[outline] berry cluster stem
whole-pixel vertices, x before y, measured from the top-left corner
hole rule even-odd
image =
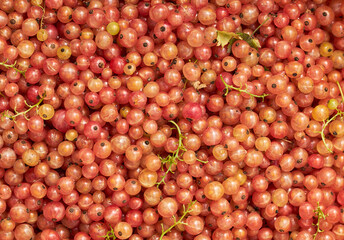
[[[100,236],[105,238],[103,239],[105,240],[115,240],[116,238],[114,231],[114,230],[110,225],[110,229],[105,236]]]
[[[177,164],[177,160],[182,160],[179,155],[180,155],[180,151],[186,151],[182,141],[184,137],[182,134],[180,129],[177,123],[171,120],[170,122],[174,125],[178,133],[178,146],[176,150],[171,154],[173,155],[168,155],[168,156],[164,158],[160,157],[160,158],[162,165],[162,169],[164,165],[168,164],[168,167],[164,175],[161,180],[157,184],[158,188],[160,185],[160,184],[165,183],[165,179],[167,175],[169,172],[173,173],[172,168],[173,165]]]
[[[336,82],[340,92],[342,100],[343,105],[344,103],[344,95],[341,87],[339,82],[338,81]]]
[[[8,59],[5,60],[7,61],[1,62],[0,61],[0,66],[3,66],[8,69],[11,68],[12,68],[18,72],[24,77],[25,77],[25,71],[21,70],[19,70],[19,69],[15,67],[16,63],[16,61],[12,64],[7,64]]]
[[[255,33],[267,22],[270,20],[270,17],[267,17],[253,32],[252,31],[251,38],[253,38]]]
[[[323,212],[320,207],[319,202],[317,203],[317,207],[314,211],[317,217],[317,222],[318,223],[314,224],[317,228],[316,232],[313,236],[313,240],[315,240],[317,236],[317,235],[319,232],[323,232],[324,231],[320,229],[320,223],[321,219],[326,219],[326,215]]]
[[[27,110],[20,112],[19,112],[15,109],[14,108],[15,115],[12,116],[8,114],[8,111],[5,112],[1,115],[8,118],[11,120],[15,121],[18,116],[22,115],[28,120],[27,116],[25,115],[29,112],[34,108],[36,108],[43,102],[44,98],[43,96],[36,104],[32,105],[29,104],[25,101],[24,101],[26,105],[28,108]]]
[[[158,188],[162,183],[165,183],[165,177],[166,179],[168,173],[171,172],[173,175],[173,172],[172,167],[178,163],[178,161],[183,161],[183,158],[182,160],[181,155],[187,150],[184,145],[183,143],[183,139],[186,137],[183,135],[182,135],[181,131],[177,123],[171,120],[168,122],[172,123],[175,127],[171,129],[176,129],[178,133],[178,146],[176,150],[170,155],[169,155],[164,158],[163,159],[160,155],[159,157],[161,161],[162,165],[162,170],[164,170],[164,165],[168,165],[167,170],[166,170],[164,175],[160,181],[156,183]],[[196,160],[202,163],[208,163],[206,162],[199,159]]]
[[[40,22],[40,29],[44,28],[43,27],[45,14],[45,1],[43,6],[39,5],[39,6],[42,10],[43,12]]]
[[[324,123],[321,132],[320,132],[322,140],[327,150],[331,153],[333,153],[333,152],[328,146],[326,143],[325,139],[325,133],[324,133],[327,126],[339,116],[343,116],[344,114],[341,110],[337,109],[336,108],[337,113],[332,117],[326,121]],[[336,82],[340,92],[342,100],[343,105],[344,103],[344,95],[339,82],[338,81]]]
[[[251,96],[251,97],[262,98],[264,102],[264,98],[267,96],[269,96],[269,94],[265,94],[265,93],[262,95],[256,95],[249,92],[245,89],[235,87],[226,83],[223,78],[224,77],[220,76],[222,81],[225,86],[226,89],[225,96],[229,93],[229,89],[232,89],[237,91],[241,93],[245,93]]]
[[[192,211],[191,207],[196,203],[196,199],[195,201],[190,202],[187,206],[186,208],[184,204],[183,207],[183,214],[179,219],[177,222],[175,218],[175,221],[173,225],[172,225],[167,229],[162,232],[160,237],[159,240],[162,240],[163,237],[175,227],[180,224],[182,224],[186,225],[187,224],[183,222],[183,220],[186,216],[188,214]]]
[[[336,119],[337,117],[338,116],[342,114],[342,112],[337,112],[334,116],[325,122],[322,128],[322,130],[320,134],[321,134],[322,140],[327,150],[331,153],[333,153],[331,149],[328,146],[325,140],[326,139],[325,135],[324,131],[325,133],[325,130],[329,123],[330,123]]]

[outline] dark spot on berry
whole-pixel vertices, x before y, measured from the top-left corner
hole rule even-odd
[[[163,32],[166,30],[165,26],[161,26],[163,27],[160,27],[160,31]]]
[[[272,84],[272,88],[276,88],[278,86],[276,84]]]
[[[323,16],[327,16],[327,12],[323,12],[322,16],[323,14]]]
[[[300,59],[297,57],[295,57],[294,60],[297,61]]]
[[[147,42],[143,43],[143,47],[147,47],[149,45],[146,43]]]
[[[99,127],[95,126],[94,125],[93,130],[97,131],[95,130],[98,130],[98,128]]]
[[[66,33],[69,34],[70,34],[70,30],[66,30]]]
[[[297,73],[295,73],[291,74],[295,77],[297,76]]]
[[[225,61],[224,66],[228,66],[228,62],[226,62]]]
[[[314,41],[312,39],[308,39],[308,42],[312,43]]]
[[[93,10],[91,10],[90,9],[89,14],[93,14]]]
[[[103,214],[100,212],[98,212],[97,215],[100,216]]]
[[[10,22],[12,25],[16,24],[16,20],[15,19],[11,19]]]
[[[120,39],[123,39],[123,34],[120,34]]]

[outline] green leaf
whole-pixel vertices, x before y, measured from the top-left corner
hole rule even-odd
[[[231,49],[233,44],[235,44],[233,43],[239,39],[232,38],[229,42],[228,45],[228,51],[227,51],[229,55],[231,53]]]
[[[259,40],[255,38],[253,38],[248,42],[251,47],[256,49],[261,48],[261,46]]]
[[[243,40],[247,42],[251,47],[256,49],[261,48],[261,46],[259,40],[246,33],[240,32],[236,33],[232,32],[221,31],[217,31],[217,46],[219,46],[223,47],[228,44],[228,53],[232,52],[231,51],[231,48],[234,42],[238,40]]]
[[[243,40],[247,42],[251,47],[256,49],[261,48],[261,46],[259,40],[250,35],[246,33],[237,33],[242,39]]]
[[[237,35],[241,37],[241,39],[247,42],[251,39],[251,36],[249,34],[241,32],[238,32]]]
[[[221,46],[223,47],[229,43],[232,39],[241,39],[241,37],[237,34],[233,32],[219,31],[217,31],[217,46]]]

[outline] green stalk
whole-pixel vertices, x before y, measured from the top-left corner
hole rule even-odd
[[[29,105],[26,101],[24,101],[26,105],[28,108],[27,110],[20,112],[19,112],[15,109],[14,108],[15,115],[12,116],[8,114],[8,111],[5,112],[1,115],[8,118],[14,121],[15,121],[17,116],[23,115],[25,119],[29,120],[28,119],[26,115],[29,112],[34,108],[38,107],[43,101],[44,99],[44,97],[40,99],[37,103],[33,105]]]
[[[187,207],[186,209],[184,204],[183,207],[183,214],[179,219],[178,221],[175,220],[174,224],[167,229],[165,231],[164,229],[159,239],[160,240],[162,240],[163,237],[175,227],[180,224],[182,224],[186,225],[186,223],[182,222],[183,220],[186,216],[188,214],[192,211],[191,208],[196,202],[196,200],[191,202],[190,202]],[[163,224],[162,225],[163,227]]]
[[[19,69],[15,67],[16,63],[16,60],[13,64],[9,64],[5,63],[9,60],[7,59],[6,61],[2,62],[0,62],[0,66],[3,66],[8,69],[11,68],[12,68],[18,72],[24,77],[25,77],[25,71],[19,70]]]
[[[220,76],[222,81],[224,84],[226,88],[225,96],[229,93],[229,89],[232,89],[237,91],[241,93],[245,93],[251,96],[251,97],[262,98],[263,98],[263,102],[266,96],[269,96],[269,94],[265,94],[265,93],[262,95],[256,95],[249,92],[245,89],[238,88],[231,85],[228,85],[224,80],[222,76]]]

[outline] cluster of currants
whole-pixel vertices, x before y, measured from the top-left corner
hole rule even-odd
[[[344,240],[344,0],[53,0],[0,0],[0,240],[224,240]]]

